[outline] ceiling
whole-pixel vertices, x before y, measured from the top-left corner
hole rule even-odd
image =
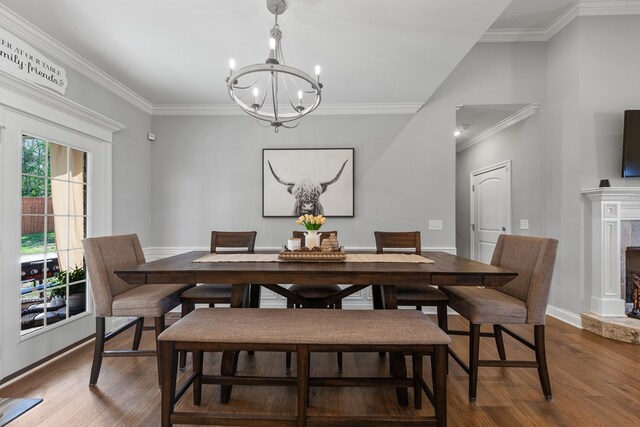
[[[334,105],[375,104],[414,104],[418,106],[425,102],[484,33],[490,28],[499,29],[515,26],[519,28],[535,28],[548,26],[571,4],[573,0],[513,0],[509,6],[509,0],[393,0],[288,0],[288,9],[279,19],[286,62],[311,74],[316,63],[322,65],[323,104]],[[264,61],[268,54],[268,35],[274,21],[263,0],[0,0],[2,4],[52,37],[153,105],[231,105],[225,85],[229,58],[234,58],[239,67]]]

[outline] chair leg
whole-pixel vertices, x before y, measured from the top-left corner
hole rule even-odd
[[[95,385],[97,382],[101,367],[102,359],[102,354],[104,350],[105,336],[105,317],[96,317],[96,334],[95,343],[94,354],[90,377],[89,385]]]
[[[185,317],[188,314],[195,309],[195,304],[187,302],[186,302],[182,304],[181,311],[181,317]],[[179,353],[179,368],[181,371],[185,369],[186,365],[187,352],[185,350],[181,350]]]
[[[496,345],[500,360],[506,360],[506,354],[505,350],[503,337],[502,332],[502,327],[499,325],[493,325],[493,329],[495,338]]]
[[[158,336],[164,331],[165,327],[165,319],[164,315],[155,318],[155,336],[156,348],[158,348]],[[161,369],[162,365],[162,357],[161,352],[157,350],[156,352],[157,354],[158,376],[159,384],[161,387],[161,381],[162,373]]]
[[[448,331],[448,324],[447,309],[447,305],[446,303],[442,303],[437,305],[437,315],[438,325],[446,334]]]
[[[143,330],[144,322],[144,318],[140,317],[137,322],[133,340],[132,349],[133,350],[138,350],[139,348],[140,343]]]
[[[480,331],[481,325],[477,324],[470,324],[470,331],[469,354],[469,401],[475,401],[477,390],[478,370],[479,351],[480,343]]]
[[[544,325],[534,325],[534,342],[535,346],[536,360],[538,363],[538,372],[544,396],[546,400],[552,400],[552,394],[549,375],[547,366],[546,357],[545,342]]]

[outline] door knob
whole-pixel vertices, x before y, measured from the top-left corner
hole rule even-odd
[[[502,231],[506,231],[506,228],[504,227],[502,227]]]

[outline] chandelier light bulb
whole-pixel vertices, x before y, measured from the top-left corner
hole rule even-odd
[[[229,67],[231,71],[235,70],[236,64],[235,60],[234,59],[230,59],[229,62]]]
[[[321,67],[318,65],[316,65],[315,68],[315,74],[318,78],[321,72]]]
[[[270,50],[275,50],[276,44],[276,42],[275,38],[271,37],[269,41]]]
[[[457,137],[461,135],[463,133],[459,130],[455,130],[454,132],[454,136]]]
[[[302,104],[303,92],[304,91],[300,90],[298,91],[298,95],[299,105],[301,105]]]

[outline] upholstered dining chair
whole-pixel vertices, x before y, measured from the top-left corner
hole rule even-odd
[[[200,284],[183,292],[180,296],[182,303],[182,318],[195,309],[195,304],[207,304],[211,307],[215,307],[216,304],[230,304],[231,300],[232,284]],[[226,253],[254,253],[255,242],[257,233],[256,231],[211,231],[210,252],[215,253],[221,252]],[[246,302],[252,307],[259,307],[260,287],[256,285],[251,287],[250,300]],[[181,352],[179,365],[182,370],[186,365],[186,352]]]
[[[288,298],[287,301],[287,308],[325,308],[342,309],[342,301],[337,301],[336,303],[328,306],[318,302],[333,295],[341,291],[340,286],[336,284],[322,285],[303,285],[293,284],[287,289],[305,300],[305,304],[299,304]],[[305,236],[304,232],[298,231],[293,231],[292,236],[295,238],[300,238],[302,246],[305,246]],[[320,239],[320,243],[332,234],[338,235],[337,231],[321,231]],[[286,372],[290,374],[291,360],[291,353],[286,352]],[[342,372],[342,353],[337,353],[338,370]]]
[[[143,325],[145,316],[155,318],[155,330],[156,338],[165,328],[165,314],[180,304],[180,294],[193,285],[177,284],[159,284],[129,285],[113,274],[113,271],[145,263],[145,259],[137,234],[122,235],[89,238],[82,240],[96,317],[96,334],[94,354],[90,377],[90,385],[95,385],[98,380],[103,357],[119,357],[124,355],[137,356],[156,356],[160,368],[160,354],[154,350],[139,350],[142,331],[148,329]],[[105,351],[105,343],[132,325],[136,326],[131,350]],[[136,317],[137,319],[110,334],[105,334],[105,321],[106,317]]]
[[[546,359],[545,344],[545,316],[557,249],[558,241],[554,239],[512,235],[500,235],[493,253],[491,264],[518,273],[517,277],[505,285],[494,289],[475,287],[453,286],[441,287],[449,296],[449,306],[469,321],[470,325],[469,331],[447,331],[452,335],[469,335],[469,365],[465,364],[455,352],[450,351],[451,355],[469,375],[469,401],[475,401],[477,392],[478,368],[482,366],[501,367],[524,367],[537,368],[543,394],[547,400],[552,400],[552,394]],[[503,331],[535,352],[536,361],[507,361],[502,333]],[[479,360],[480,336],[494,337],[500,360]],[[503,326],[505,324],[533,324],[534,334],[534,342],[532,343]],[[482,324],[493,324],[493,333],[481,333]]]
[[[397,306],[412,306],[421,311],[423,306],[435,306],[437,311],[438,324],[441,329],[446,332],[448,328],[447,315],[447,306],[448,296],[440,290],[430,285],[417,283],[415,284],[405,285],[396,287],[397,300]],[[375,231],[374,233],[376,244],[376,253],[383,253],[391,251],[403,253],[421,254],[421,235],[419,231],[399,232],[389,232]],[[373,288],[374,308],[382,308],[382,293],[378,286]]]

